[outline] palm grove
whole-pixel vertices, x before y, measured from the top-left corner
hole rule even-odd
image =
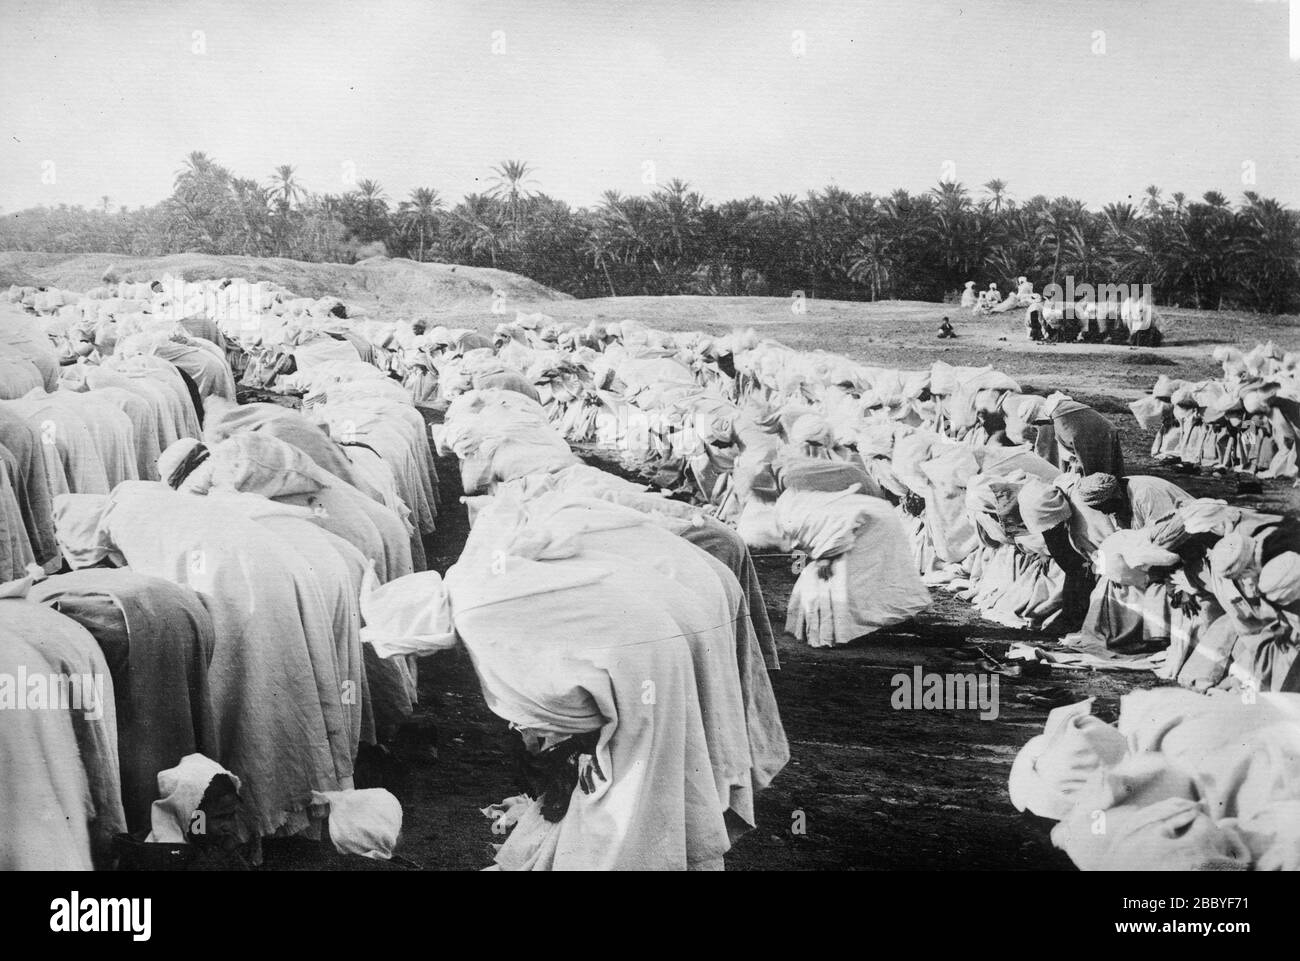
[[[0,249],[116,253],[145,256],[184,252],[287,257],[312,261],[349,262],[371,254],[503,268],[578,296],[690,294],[786,295],[797,289],[814,298],[943,300],[969,280],[1006,286],[1022,274],[1039,286],[1073,276],[1076,283],[1150,283],[1160,304],[1213,309],[1231,307],[1278,313],[1300,308],[1300,215],[1249,190],[1236,205],[1214,190],[1195,200],[1151,186],[1138,198],[1091,211],[1078,199],[1038,196],[1018,204],[997,179],[975,192],[949,180],[924,193],[855,194],[833,186],[804,195],[709,202],[678,179],[635,197],[608,190],[595,207],[574,208],[539,191],[528,163],[508,160],[493,168],[489,189],[451,205],[434,189],[421,186],[397,202],[371,179],[338,194],[309,192],[289,165],[281,166],[264,182],[237,176],[202,152],[194,152],[176,175],[171,196],[153,207],[111,209],[107,196],[96,210],[76,206],[40,207],[7,214],[0,225]]]

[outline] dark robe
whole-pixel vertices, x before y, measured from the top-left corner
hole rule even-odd
[[[129,832],[149,829],[152,802],[158,797],[157,772],[176,766],[184,756],[197,752],[218,760],[221,751],[210,700],[207,673],[216,641],[210,615],[197,594],[172,582],[122,569],[87,569],[46,579],[32,588],[28,600],[47,605],[84,627],[97,641],[109,666],[116,709],[123,806]]]
[[[1080,463],[1082,474],[1107,473],[1119,478],[1125,477],[1119,432],[1107,418],[1092,408],[1071,399],[1059,404],[1052,418],[1055,438],[1062,448],[1070,452]]]

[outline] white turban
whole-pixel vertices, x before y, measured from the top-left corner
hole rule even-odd
[[[193,815],[201,803],[204,795],[216,775],[225,775],[230,778],[237,793],[242,788],[240,779],[216,762],[199,753],[193,753],[182,758],[176,766],[157,773],[159,799],[153,802],[151,810],[151,832],[147,841],[163,843],[185,843],[193,821]]]
[[[112,546],[107,536],[101,532],[100,523],[103,514],[110,501],[110,495],[74,494],[65,494],[54,497],[54,516],[57,540],[64,556],[73,569],[95,566],[109,556]]]
[[[1300,602],[1300,554],[1288,551],[1275,557],[1262,567],[1259,579],[1259,589],[1267,599],[1282,607],[1288,607]]]
[[[1256,566],[1256,553],[1257,545],[1254,539],[1237,532],[1232,532],[1223,537],[1210,552],[1209,559],[1212,570],[1220,576],[1229,579],[1236,579],[1251,572]]]
[[[157,459],[157,466],[159,477],[165,482],[193,450],[201,445],[200,441],[191,437],[186,437],[176,440],[160,453]]]
[[[1179,506],[1178,512],[1184,519],[1186,531],[1190,534],[1220,532],[1226,524],[1235,522],[1241,511],[1228,505],[1226,501],[1207,498],[1199,498]]]
[[[1042,534],[1069,520],[1073,512],[1064,493],[1055,486],[1034,478],[1026,482],[1018,493],[1018,503],[1021,515],[1027,529],[1034,534]]]

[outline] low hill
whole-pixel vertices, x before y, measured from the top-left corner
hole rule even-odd
[[[105,271],[112,268],[120,280],[142,281],[170,274],[189,281],[235,277],[278,284],[303,297],[333,295],[379,314],[407,318],[436,313],[479,313],[490,315],[495,293],[500,292],[507,304],[523,306],[541,305],[572,298],[517,274],[492,269],[376,257],[352,265],[303,262],[289,259],[197,254],[180,254],[154,258],[128,257],[105,253],[64,254],[37,252],[0,252],[0,281],[7,284],[45,284],[82,292],[102,284]]]

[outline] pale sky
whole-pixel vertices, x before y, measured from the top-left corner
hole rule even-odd
[[[451,202],[488,184],[491,166],[508,157],[531,161],[539,189],[575,205],[594,204],[606,188],[641,194],[650,171],[660,184],[678,176],[713,200],[803,192],[832,183],[855,192],[929,188],[947,174],[972,188],[1000,176],[1014,197],[1072,195],[1094,206],[1140,193],[1149,182],[1194,197],[1214,187],[1236,201],[1247,188],[1300,208],[1300,60],[1289,56],[1289,6],[1281,0],[897,0],[838,2],[767,0],[119,0],[0,0],[0,209],[11,212],[38,203],[151,205],[165,197],[186,153],[198,148],[237,173],[266,182],[277,164],[291,163],[308,189],[342,193],[349,173],[378,180],[395,202],[417,186],[432,186]]]

